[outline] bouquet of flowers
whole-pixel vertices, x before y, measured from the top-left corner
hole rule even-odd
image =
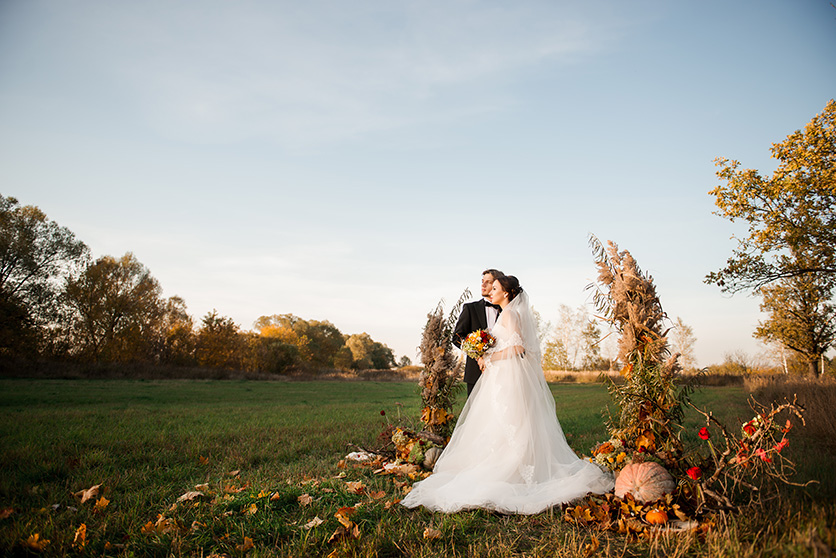
[[[477,359],[483,356],[487,350],[495,345],[496,341],[495,337],[485,330],[480,329],[469,334],[463,341],[461,345],[462,351],[472,358]]]

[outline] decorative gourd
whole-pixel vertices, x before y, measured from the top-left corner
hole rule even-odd
[[[434,446],[426,450],[423,465],[424,469],[432,470],[436,462],[440,456],[442,452],[442,448]]]
[[[661,464],[654,462],[630,463],[622,469],[615,481],[615,495],[621,499],[629,492],[637,501],[644,502],[653,501],[674,490],[675,486],[674,480],[668,471]]]
[[[648,523],[652,525],[663,524],[668,521],[668,517],[666,512],[658,509],[653,509],[646,514],[645,519]]]

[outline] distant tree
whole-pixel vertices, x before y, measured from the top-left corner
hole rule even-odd
[[[777,280],[803,276],[833,276],[836,272],[836,154],[836,101],[830,99],[821,115],[816,116],[804,129],[796,131],[785,140],[772,146],[772,155],[779,163],[771,178],[763,177],[757,170],[740,168],[740,162],[717,158],[718,177],[727,183],[709,192],[714,196],[719,215],[733,221],[740,219],[749,223],[748,236],[738,240],[737,246],[723,269],[707,275],[706,282],[716,284],[724,291],[756,290]]]
[[[609,368],[609,363],[602,358],[600,350],[601,334],[601,328],[593,321],[589,319],[581,331],[582,349],[581,369],[586,370],[604,370]]]
[[[310,360],[312,364],[322,367],[333,367],[336,354],[345,344],[344,336],[337,327],[328,321],[321,321],[311,320],[299,322],[298,326],[303,336],[309,340],[309,344]]]
[[[0,296],[0,360],[4,357],[34,357],[38,350],[38,329],[33,318],[27,311],[24,305],[15,300]]]
[[[822,362],[821,355],[833,345],[832,308],[830,304],[836,285],[836,154],[836,101],[830,100],[821,114],[816,116],[803,130],[797,130],[784,141],[772,146],[772,156],[780,162],[771,178],[764,178],[756,170],[739,168],[739,162],[717,159],[718,176],[728,183],[712,190],[719,214],[732,220],[743,219],[749,223],[749,236],[738,240],[738,246],[724,268],[707,276],[706,282],[716,284],[725,291],[751,290],[763,296],[762,309],[770,313],[770,318],[756,330],[755,336],[780,343],[805,357],[811,374],[819,369],[815,361]]]
[[[150,271],[132,255],[128,253],[118,260],[110,256],[100,258],[86,268],[80,276],[67,281],[64,293],[64,299],[72,311],[72,332],[78,354],[96,362],[107,361],[148,360],[153,354],[155,334],[164,312],[164,307],[160,298],[161,288],[156,279],[151,276]]]
[[[296,353],[299,361],[310,362],[312,358],[309,338],[305,335],[298,332],[304,328],[296,327],[299,323],[305,321],[300,318],[292,314],[281,314],[283,315],[261,316],[254,324],[254,326],[261,336],[276,339],[288,344],[296,347]]]
[[[359,334],[355,334],[348,336],[345,340],[345,345],[351,351],[353,359],[352,367],[356,369],[388,369],[395,366],[394,352],[387,346],[373,340],[366,332]]]
[[[245,370],[278,374],[283,374],[299,363],[299,352],[297,346],[273,337],[267,337],[255,334],[251,334],[247,336],[247,350],[244,365]]]
[[[304,362],[320,367],[334,367],[336,354],[345,344],[344,336],[330,321],[305,320],[292,314],[277,314],[270,316],[261,316],[254,324],[255,329],[263,336],[278,338],[297,347],[299,356]]]
[[[756,370],[756,365],[751,357],[741,350],[724,353],[724,360],[722,364],[708,366],[709,373],[713,374],[736,375],[742,376],[751,374]]]
[[[185,302],[180,296],[174,296],[165,301],[160,321],[158,334],[160,347],[158,351],[160,363],[179,365],[187,365],[195,363],[194,354],[196,339],[194,329],[194,321],[187,311]]]
[[[554,337],[545,344],[542,360],[543,368],[547,370],[572,370],[573,366],[569,359],[567,350],[563,340],[558,337]]]
[[[350,348],[344,345],[344,346],[340,348],[334,358],[334,367],[343,370],[348,370],[353,367],[354,359],[353,354]]]
[[[544,320],[540,312],[533,308],[532,310],[535,321],[536,328],[538,333],[538,337],[539,341],[542,345],[546,343],[552,330],[552,326],[551,322]]]
[[[372,364],[374,369],[389,369],[395,367],[395,356],[393,350],[383,343],[375,342],[373,346],[372,355]]]
[[[199,365],[207,367],[242,370],[245,352],[245,338],[240,332],[238,325],[229,317],[220,316],[216,309],[203,316],[197,335],[196,346],[196,356]]]
[[[576,310],[572,310],[569,306],[562,304],[559,308],[559,315],[557,323],[552,328],[552,337],[546,341],[544,348],[544,364],[547,368],[565,370],[576,370],[583,357],[583,329],[588,321],[588,314],[584,307],[580,307]]]
[[[694,352],[694,348],[696,341],[692,327],[684,323],[681,317],[677,316],[669,336],[671,344],[671,353],[679,353],[679,363],[685,369],[691,369],[696,368],[697,364]]]
[[[404,355],[397,361],[397,366],[401,368],[403,368],[408,367],[412,365],[412,361],[411,360],[408,356]]]
[[[786,278],[760,289],[763,299],[761,310],[769,314],[769,318],[759,324],[755,332],[755,337],[771,342],[777,342],[797,353],[807,365],[807,369],[810,374],[816,376],[823,372],[824,355],[836,340],[836,307],[831,301],[836,277],[810,274]]]
[[[0,195],[0,319],[0,355],[36,350],[35,345],[43,327],[55,322],[59,315],[61,286],[65,279],[84,266],[89,256],[89,249],[69,230],[48,219],[41,210],[33,206],[21,206],[16,198]]]

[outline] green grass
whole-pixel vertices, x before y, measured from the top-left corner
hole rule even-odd
[[[653,543],[635,542],[566,524],[559,509],[532,517],[502,516],[483,511],[445,515],[387,505],[403,495],[393,476],[375,475],[369,467],[337,467],[341,457],[358,446],[379,447],[378,436],[390,419],[418,417],[420,401],[416,384],[399,382],[327,382],[0,380],[0,509],[14,510],[0,522],[0,548],[8,555],[29,555],[22,541],[35,534],[50,541],[41,555],[188,556],[215,554],[258,556],[439,556],[574,556],[599,539],[598,555],[641,555],[748,556],[813,555],[806,545],[811,527],[827,542],[836,512],[833,504],[832,453],[816,452],[814,442],[802,441],[791,448],[802,458],[801,474],[819,474],[826,481],[815,490],[792,489],[772,509],[731,518],[701,539],[683,535],[661,537]],[[601,412],[610,400],[603,386],[593,384],[553,384],[557,412],[570,444],[582,455],[606,436]],[[745,392],[739,387],[716,387],[697,392],[695,401],[713,409],[722,420],[750,418]],[[360,528],[361,538],[328,542],[338,526],[337,509],[361,503],[351,518]],[[72,493],[102,483],[109,505],[97,513],[91,501],[81,505]],[[174,505],[178,497],[203,482],[209,485],[207,498]],[[177,522],[171,529],[144,535],[143,527],[160,516]],[[83,550],[73,549],[73,535],[81,523],[87,526],[87,543]],[[350,494],[346,481],[363,481],[366,493]],[[778,515],[794,514],[790,525],[774,526]],[[441,539],[424,539],[427,526],[441,531]],[[301,528],[317,516],[325,522],[311,529]],[[303,507],[296,499],[306,493],[314,500]],[[248,538],[254,543],[251,550],[243,546]],[[754,544],[766,536],[769,545]],[[697,427],[695,416],[686,425]]]

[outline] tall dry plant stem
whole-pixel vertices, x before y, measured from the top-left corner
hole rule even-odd
[[[444,312],[444,300],[440,301],[436,308],[428,314],[419,349],[422,363],[424,367],[419,379],[423,404],[421,420],[426,430],[441,437],[446,440],[452,432],[455,422],[453,408],[460,385],[458,379],[460,364],[453,350],[452,336],[456,321],[464,303],[472,294],[466,288],[445,319]]]
[[[617,245],[610,240],[605,247],[595,236],[590,235],[589,243],[594,255],[598,269],[598,283],[587,286],[593,290],[593,300],[597,311],[602,313],[602,318],[616,327],[620,334],[618,342],[618,360],[623,363],[630,362],[638,352],[646,362],[661,362],[667,354],[667,331],[662,332],[663,320],[667,317],[662,308],[652,277],[642,272],[637,263],[629,251],[619,251]]]
[[[611,438],[622,440],[627,450],[635,452],[637,458],[654,457],[670,465],[674,464],[683,451],[680,435],[685,403],[689,400],[692,389],[689,385],[677,385],[678,353],[668,358],[667,331],[663,331],[663,322],[666,318],[652,278],[641,271],[636,261],[628,251],[619,251],[618,246],[610,240],[605,246],[592,234],[589,241],[598,269],[598,283],[590,285],[596,310],[620,335],[618,342],[619,354],[618,359],[623,365],[621,373],[625,380],[625,384],[617,384],[606,377],[609,393],[620,411],[617,418],[609,417],[608,426]]]

